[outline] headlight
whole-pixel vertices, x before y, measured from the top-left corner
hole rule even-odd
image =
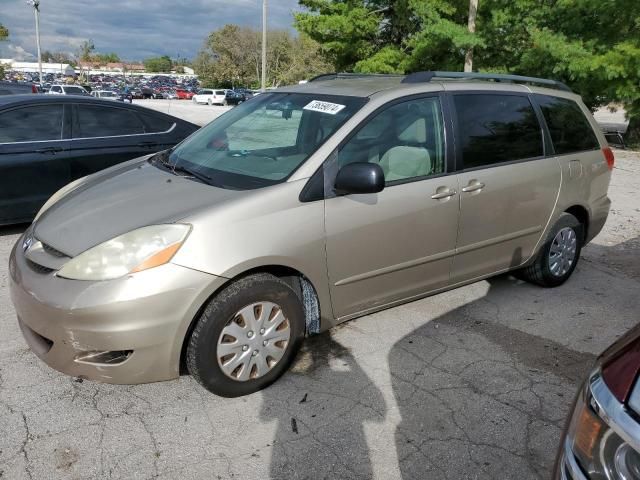
[[[106,280],[118,278],[128,274],[141,271],[168,263],[183,244],[190,230],[190,226],[183,224],[168,224],[139,228],[96,246],[86,251],[69,261],[56,275],[64,278],[79,280]]]
[[[33,221],[35,222],[42,214],[58,201],[72,190],[76,188],[76,186],[85,180],[86,177],[82,177],[68,184],[60,189],[52,195],[38,212],[35,217]]]
[[[598,416],[591,405],[593,399],[587,386],[579,395],[571,421],[568,433],[568,443],[575,458],[583,471],[588,474],[588,478],[603,480],[640,480],[640,454],[629,445]]]

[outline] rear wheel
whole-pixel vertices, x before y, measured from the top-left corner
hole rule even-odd
[[[186,355],[187,366],[191,375],[210,392],[225,397],[235,397],[255,392],[271,384],[285,372],[300,346],[304,335],[304,311],[297,294],[287,283],[272,275],[263,273],[245,277],[231,284],[212,299],[198,320],[188,343]]]
[[[208,102],[207,102],[209,106],[212,106],[213,104],[212,99],[208,99]]]
[[[568,213],[563,213],[549,233],[546,241],[542,246],[533,263],[518,272],[523,279],[545,287],[553,287],[561,285],[571,276],[579,260],[584,236],[584,226],[578,221],[576,217]]]
[[[228,102],[226,99],[224,100],[222,105],[224,106],[228,106]]]

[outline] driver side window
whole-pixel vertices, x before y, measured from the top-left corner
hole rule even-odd
[[[429,97],[411,100],[395,104],[379,112],[358,130],[356,134],[341,148],[338,154],[339,167],[356,162],[365,162],[378,163],[384,172],[386,185],[391,185],[439,174],[445,172],[445,156],[443,123],[439,97]]]

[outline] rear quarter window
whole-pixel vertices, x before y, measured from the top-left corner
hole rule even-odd
[[[590,124],[582,110],[575,101],[563,98],[541,95],[536,95],[536,99],[541,109],[551,137],[556,155],[566,154],[583,151],[599,149],[600,147],[598,140]]]
[[[481,94],[454,94],[454,102],[458,125],[458,134],[465,169],[482,167],[505,162],[534,158],[543,156],[542,130],[533,107],[527,96],[500,94]]]

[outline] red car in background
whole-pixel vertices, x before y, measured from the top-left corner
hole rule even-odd
[[[175,90],[177,98],[178,99],[182,99],[191,100],[195,93],[187,90],[181,89],[177,89]]]

